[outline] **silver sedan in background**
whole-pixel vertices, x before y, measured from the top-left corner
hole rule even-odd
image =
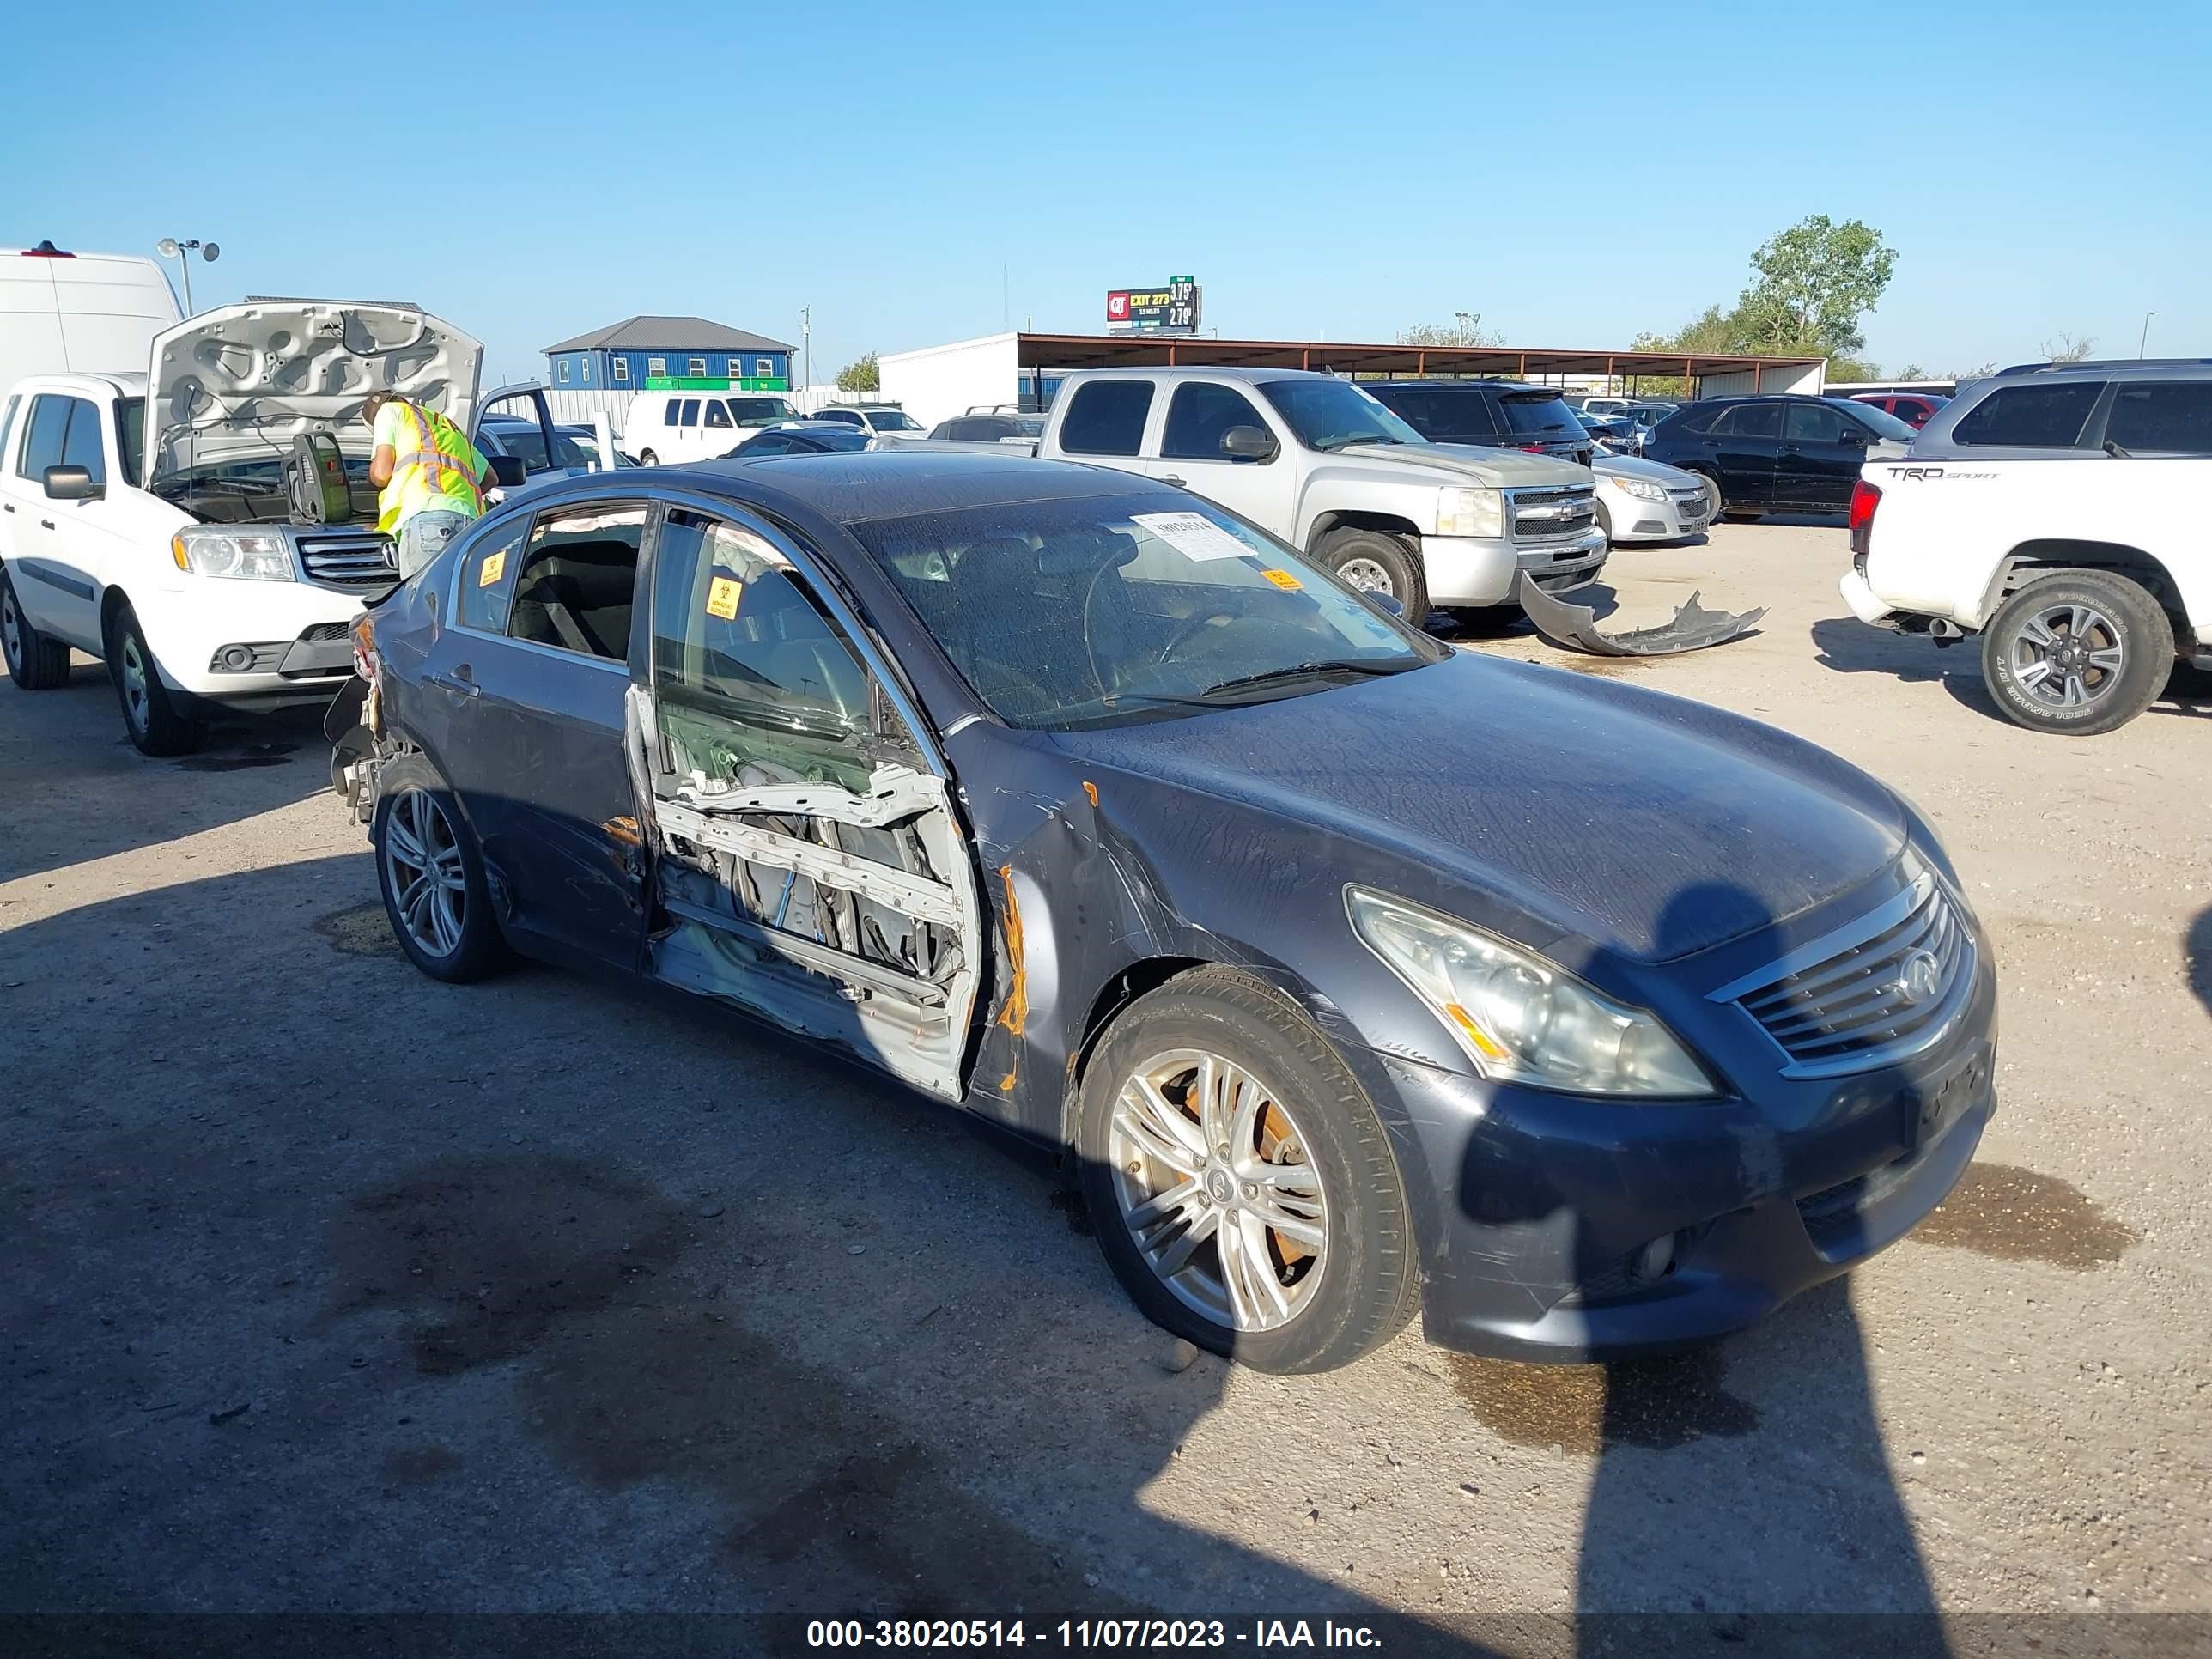
[[[1662,464],[1627,456],[1599,453],[1590,466],[1596,483],[1595,502],[1598,522],[1611,544],[1678,540],[1699,534],[1707,529],[1713,504],[1705,480],[1696,474]]]

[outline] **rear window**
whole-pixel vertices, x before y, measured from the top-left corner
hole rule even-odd
[[[2108,416],[2106,439],[2130,451],[2212,454],[2212,380],[2120,385]]]
[[[1720,434],[1741,437],[1778,437],[1781,432],[1780,407],[1773,404],[1745,404],[1727,410],[1711,429]]]
[[[2084,423],[2103,392],[2106,383],[2081,381],[2038,385],[2027,384],[2000,388],[1963,416],[1952,430],[1952,441],[1964,446],[2062,448],[2079,447]]]
[[[1120,380],[1095,381],[1079,387],[1060,429],[1059,446],[1069,453],[1128,456],[1138,455],[1154,389],[1152,381]]]
[[[1498,434],[1488,399],[1476,386],[1393,389],[1386,384],[1368,386],[1370,393],[1413,426],[1421,435],[1434,441],[1487,444]]]
[[[1559,396],[1507,395],[1501,399],[1500,410],[1506,431],[1521,436],[1580,439],[1586,431],[1571,410]]]

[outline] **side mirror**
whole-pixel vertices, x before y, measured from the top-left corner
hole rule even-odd
[[[68,501],[84,501],[98,499],[104,495],[104,486],[94,481],[87,468],[71,465],[54,465],[45,468],[43,475],[44,492],[51,499]]]
[[[1262,428],[1250,425],[1241,425],[1229,428],[1222,435],[1219,447],[1222,453],[1231,459],[1267,462],[1278,453],[1279,447],[1273,434]]]
[[[521,458],[509,455],[499,455],[488,458],[495,486],[503,489],[517,489],[526,483],[526,465]]]
[[[1871,434],[1865,429],[1848,422],[1844,427],[1842,441],[1846,446],[1864,447],[1869,444]]]
[[[1402,619],[1406,613],[1403,603],[1394,595],[1376,591],[1369,591],[1363,595],[1370,604],[1393,616]]]

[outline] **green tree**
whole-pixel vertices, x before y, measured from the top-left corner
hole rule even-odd
[[[1895,377],[1898,380],[1911,381],[1939,378],[1929,372],[1925,367],[1916,362],[1911,362],[1900,369]]]
[[[1749,349],[1760,352],[1847,356],[1865,345],[1858,319],[1875,306],[1891,278],[1896,256],[1876,231],[1855,219],[1836,224],[1826,214],[1814,214],[1768,240],[1751,257],[1757,280],[1742,292],[1737,308],[1741,335]]]
[[[1497,347],[1504,343],[1503,336],[1480,327],[1480,313],[1458,311],[1452,324],[1421,324],[1399,331],[1396,337],[1397,343],[1418,346]]]
[[[848,392],[878,393],[881,390],[878,353],[872,350],[839,371],[836,378],[836,386],[839,390]]]

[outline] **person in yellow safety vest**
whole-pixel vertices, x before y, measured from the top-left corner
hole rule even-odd
[[[391,391],[371,392],[362,411],[374,434],[368,479],[380,491],[379,529],[395,537],[399,574],[404,580],[429,564],[470,521],[483,514],[485,494],[495,486],[489,465],[459,427],[441,415],[415,404]]]

